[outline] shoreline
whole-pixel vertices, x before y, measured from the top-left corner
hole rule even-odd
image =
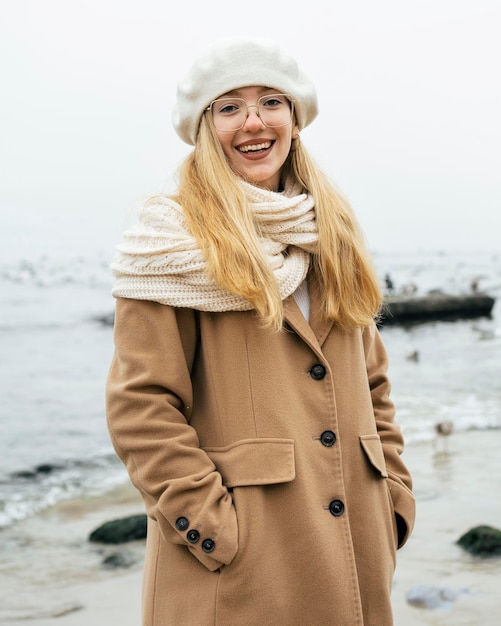
[[[455,432],[446,439],[409,445],[403,456],[413,475],[418,511],[415,529],[407,544],[398,553],[392,594],[396,626],[420,626],[427,624],[438,626],[493,626],[501,622],[501,605],[497,582],[501,573],[501,558],[479,559],[471,556],[454,543],[471,528],[483,524],[501,527],[501,430]],[[117,546],[105,546],[88,542],[89,533],[104,522],[145,511],[140,496],[129,483],[102,496],[60,503],[51,509],[1,531],[5,554],[0,569],[5,597],[0,608],[0,624],[35,626],[82,626],[105,623],[109,626],[140,626],[140,617],[143,541]],[[409,605],[406,599],[407,592],[420,584],[457,591],[457,597],[447,608],[425,609]],[[111,570],[102,566],[106,554],[124,550],[135,562],[131,567]]]
[[[459,626],[494,626],[501,623],[501,603],[499,598],[498,581],[501,574],[501,557],[481,558],[472,556],[457,545],[457,540],[471,528],[485,524],[501,528],[501,457],[500,451],[501,429],[463,431],[428,443],[407,447],[405,454],[406,462],[412,472],[417,503],[417,517],[414,530],[408,542],[398,553],[393,589],[393,601],[395,616],[395,626],[421,626],[425,624]],[[417,608],[408,604],[406,597],[409,590],[417,585],[445,588],[458,594],[456,598],[448,607],[432,609]]]

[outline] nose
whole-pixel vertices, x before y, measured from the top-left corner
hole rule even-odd
[[[247,116],[243,127],[241,128],[245,131],[250,132],[255,132],[256,130],[260,130],[265,126],[260,118],[258,113],[258,109],[256,105],[248,105],[247,110]]]

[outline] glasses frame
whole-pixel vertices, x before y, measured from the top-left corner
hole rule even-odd
[[[227,97],[219,98],[212,101],[204,111],[210,111],[215,128],[220,132],[235,132],[243,128],[249,116],[249,108],[256,108],[256,114],[265,127],[270,128],[281,128],[286,126],[293,120],[294,110],[294,100],[290,94],[282,93],[271,93],[260,96],[255,104],[248,105],[243,98],[234,97],[236,98]],[[247,110],[244,120],[238,128],[230,129],[220,129],[216,127],[214,120],[214,116],[212,108],[215,103],[227,100],[239,100],[243,102]],[[275,125],[269,125],[265,123],[260,114],[259,102],[263,99],[272,97],[277,96],[285,97],[288,101],[290,105],[290,118],[285,124]]]

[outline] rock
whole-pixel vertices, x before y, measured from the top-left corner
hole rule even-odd
[[[93,317],[94,321],[98,322],[103,325],[108,326],[114,326],[114,318],[115,316],[113,311],[112,313],[104,314],[97,316]]]
[[[459,595],[470,592],[466,589],[455,589],[447,587],[441,587],[430,585],[415,585],[408,590],[406,597],[407,602],[411,605],[419,608],[434,609],[446,609],[450,608],[459,596]]]
[[[119,544],[146,538],[147,522],[146,514],[133,515],[128,517],[110,521],[105,523],[93,531],[89,536],[89,541],[94,542],[98,542],[108,544]]]
[[[35,470],[21,470],[17,471],[10,474],[11,477],[17,479],[35,479],[37,475]]]
[[[27,470],[21,470],[10,474],[13,478],[22,479],[35,479],[40,476],[47,475],[57,470],[61,470],[63,466],[50,463],[45,463],[37,466],[33,469]]]
[[[128,568],[135,564],[137,560],[130,552],[122,550],[122,551],[113,552],[103,559],[102,564],[105,567],[111,569]]]
[[[501,555],[501,530],[485,525],[481,525],[471,529],[459,538],[457,544],[467,551],[474,555],[483,557]]]
[[[54,464],[48,463],[38,465],[35,469],[35,470],[37,474],[48,474],[60,469],[62,469],[62,466]]]
[[[75,612],[82,610],[85,608],[83,605],[75,603],[76,604],[67,604],[63,606],[58,608],[51,612],[50,617],[55,617],[55,618],[64,616],[69,614]]]

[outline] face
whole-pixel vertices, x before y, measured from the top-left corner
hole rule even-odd
[[[285,126],[272,128],[264,125],[258,115],[256,107],[250,107],[248,111],[248,116],[242,128],[236,131],[215,131],[232,169],[244,179],[260,187],[275,191],[279,190],[281,169],[290,151],[292,139],[298,136],[298,129],[293,120]],[[237,97],[243,99],[247,105],[255,105],[260,97],[264,95],[277,93],[276,89],[252,86],[234,90],[220,97]]]

